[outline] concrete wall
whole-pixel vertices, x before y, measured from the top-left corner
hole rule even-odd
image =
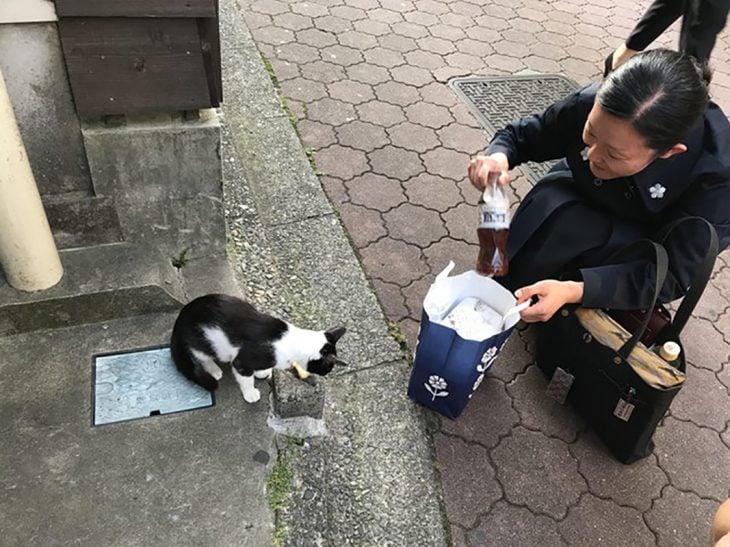
[[[43,195],[71,192],[91,192],[91,185],[86,156],[67,78],[57,31],[56,23],[27,23],[23,24],[0,24],[0,67],[3,73],[36,181]]]
[[[0,63],[36,181],[46,204],[54,205],[55,195],[73,193],[69,196],[60,196],[60,213],[66,226],[70,221],[74,245],[83,246],[101,243],[89,235],[83,221],[78,214],[79,206],[90,210],[99,218],[92,225],[93,232],[107,220],[113,220],[113,233],[107,242],[120,240],[116,230],[117,215],[124,241],[145,243],[159,248],[169,256],[176,255],[185,248],[192,246],[188,256],[197,257],[221,254],[225,249],[225,223],[222,202],[222,175],[220,161],[220,126],[214,111],[207,111],[207,119],[185,121],[177,114],[165,114],[125,121],[122,125],[111,127],[98,122],[79,122],[72,100],[56,25],[53,21],[44,23],[0,24]],[[72,197],[80,202],[68,202]]]
[[[220,124],[213,110],[208,119],[189,121],[178,119],[129,121],[121,127],[106,127],[100,124],[83,124],[83,134],[88,156],[95,195],[113,197],[125,240],[151,243],[172,256],[191,246],[188,257],[200,257],[223,253],[226,243],[224,214],[222,198],[222,173],[220,159]]]

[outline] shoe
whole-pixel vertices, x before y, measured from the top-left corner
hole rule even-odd
[[[604,68],[603,77],[605,78],[613,69],[613,52],[611,52],[607,57],[604,62]]]

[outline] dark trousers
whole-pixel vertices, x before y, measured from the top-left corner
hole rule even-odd
[[[655,0],[648,9],[637,24],[626,41],[626,46],[633,50],[642,51],[647,47],[675,21],[682,16],[679,49],[703,62],[708,60],[715,44],[717,35],[725,26],[730,6],[730,0]]]
[[[608,215],[600,214],[593,208],[581,202],[573,202],[562,207],[548,218],[534,235],[510,258],[508,275],[497,279],[504,286],[511,291],[544,279],[574,277],[580,267],[598,266],[619,248],[607,248],[607,243],[615,229],[615,223]],[[630,234],[623,243],[627,244],[634,240],[642,238],[642,234]]]

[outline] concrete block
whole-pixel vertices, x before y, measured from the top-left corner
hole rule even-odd
[[[191,259],[224,253],[226,243],[225,222],[222,202],[217,198],[206,195],[199,195],[188,198],[144,201],[117,199],[115,201],[125,241],[137,242],[156,247],[168,258],[178,256],[187,249],[186,256]]]
[[[0,25],[0,64],[33,172],[41,194],[58,194],[68,192],[91,192],[91,181],[79,125],[71,95],[61,48],[55,23]],[[20,9],[22,2],[12,3],[16,10]]]
[[[202,120],[169,119],[159,117],[134,118],[120,126],[108,127],[100,123],[85,122],[81,130],[88,153],[95,195],[120,197],[127,200],[152,201],[167,198],[188,198],[201,194],[206,194],[221,197],[220,138],[220,126],[217,118]]]
[[[83,132],[95,194],[114,198],[125,240],[155,245],[166,253],[176,253],[190,247],[188,256],[203,256],[222,253],[225,248],[225,225],[222,201],[222,174],[220,158],[220,127],[217,117],[193,120],[156,118],[136,119],[115,127],[106,127],[99,123],[84,123]]]
[[[121,242],[123,238],[117,212],[111,199],[107,198],[90,197],[85,195],[81,197],[75,194],[59,196],[52,195],[44,197],[43,204],[58,249],[65,249]]]
[[[298,378],[288,370],[275,369],[273,373],[274,389],[274,414],[280,418],[309,417],[319,419],[323,416],[325,397],[325,382],[320,376],[312,375],[305,381]]]

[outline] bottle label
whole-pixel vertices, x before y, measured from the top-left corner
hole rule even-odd
[[[479,220],[479,229],[491,229],[500,230],[509,228],[510,220],[510,214],[509,209],[500,208],[490,204],[483,203],[480,205]]]

